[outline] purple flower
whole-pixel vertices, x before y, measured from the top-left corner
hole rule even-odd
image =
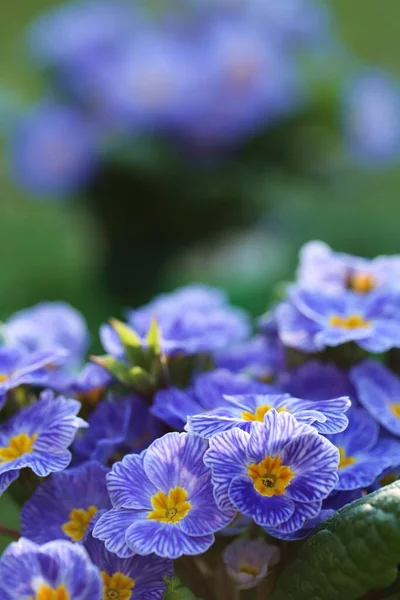
[[[106,475],[109,470],[97,462],[92,461],[75,468],[68,469],[63,472],[54,474],[40,486],[22,508],[21,517],[21,532],[23,537],[40,544],[58,539],[65,539],[69,541],[80,542],[86,537],[88,528],[93,518],[102,511],[107,510],[111,507],[106,485]]]
[[[156,393],[151,412],[160,419],[175,429],[183,429],[189,416],[206,412],[227,404],[224,398],[225,393],[230,395],[252,393],[266,394],[275,391],[273,387],[253,380],[243,374],[235,374],[223,369],[220,369],[199,375],[191,388],[184,390],[173,388],[161,390]]]
[[[18,182],[29,191],[41,195],[49,195],[66,194],[74,192],[86,181],[90,178],[97,166],[97,143],[92,126],[81,112],[74,107],[48,103],[40,106],[22,120],[16,131],[12,146],[12,158],[14,175]]]
[[[343,103],[343,126],[349,150],[355,159],[364,164],[386,164],[398,159],[400,151],[400,92],[398,84],[385,71],[371,70],[360,74],[350,84],[345,92]]]
[[[215,352],[247,338],[250,332],[250,322],[246,313],[241,310],[228,305],[226,297],[221,291],[201,285],[193,284],[166,294],[161,295],[144,307],[128,312],[128,325],[142,338],[144,343],[153,319],[155,319],[161,332],[161,343],[163,352],[167,354],[175,354],[179,353],[192,354],[203,352]],[[109,353],[120,357],[123,353],[122,347],[115,332],[108,326],[103,326],[101,330],[101,336],[104,347]]]
[[[268,529],[279,527],[282,532],[290,533],[302,527],[306,519],[316,516],[320,511],[322,502],[335,487],[338,479],[337,472],[339,454],[336,448],[313,427],[299,423],[290,413],[278,413],[273,409],[266,413],[264,423],[254,423],[250,433],[237,428],[215,435],[209,441],[210,447],[205,456],[205,464],[211,468],[215,500],[222,509],[228,509],[232,507],[246,515],[251,516],[257,524]]]
[[[386,351],[394,347],[400,347],[400,324],[394,311],[398,310],[399,295],[387,292],[378,292],[365,296],[361,296],[348,291],[336,296],[308,290],[295,288],[291,290],[289,301],[282,303],[276,310],[276,316],[280,338],[285,345],[295,348],[304,352],[318,352],[329,346],[337,346],[350,342],[354,342],[366,351],[378,353]]]
[[[114,508],[100,517],[93,530],[93,536],[104,541],[107,549],[124,559],[136,553],[146,555],[154,553],[161,557],[176,558],[182,555],[202,554],[211,546],[214,540],[213,533],[225,527],[234,517],[235,511],[231,509],[222,510],[215,504],[210,470],[203,463],[204,454],[208,446],[206,441],[190,434],[169,433],[153,442],[143,455],[128,455],[120,462],[115,464],[107,478],[109,494]]]
[[[78,429],[87,425],[83,420],[76,416],[80,408],[80,403],[75,400],[66,399],[61,396],[55,398],[52,392],[46,391],[41,394],[39,401],[17,413],[7,421],[0,425],[0,495],[18,477],[20,469],[29,467],[38,477],[44,477],[53,472],[61,471],[67,467],[71,460],[71,454],[67,449],[72,442]]]
[[[0,409],[6,400],[9,391],[21,385],[31,385],[43,387],[50,384],[54,373],[53,369],[65,360],[65,352],[61,350],[45,351],[35,351],[30,353],[18,347],[10,346],[0,347]]]
[[[74,365],[81,364],[89,344],[89,332],[85,321],[81,313],[66,303],[62,302],[43,302],[15,313],[4,325],[3,333],[8,343],[19,345],[30,352],[63,349],[67,354],[67,363]]]
[[[349,412],[349,424],[346,430],[342,432],[328,437],[330,441],[339,449],[340,457],[338,474],[339,478],[336,488],[338,490],[353,490],[367,488],[381,475],[386,468],[396,466],[399,462],[400,442],[380,433],[378,424],[363,408],[352,408]]]
[[[199,146],[214,146],[230,144],[271,123],[282,118],[292,111],[299,103],[299,89],[294,67],[289,56],[274,35],[266,35],[264,28],[244,14],[221,13],[208,21],[199,39],[206,64],[205,87],[209,94],[209,102],[201,119],[192,120],[183,133]]]
[[[325,400],[329,398],[336,398],[342,396],[346,396],[355,397],[355,391],[347,373],[332,363],[327,363],[316,360],[310,360],[299,367],[288,372],[282,374],[279,380],[280,387],[291,395],[300,398],[306,398],[309,400]]]
[[[96,406],[104,397],[106,389],[112,378],[108,371],[96,364],[92,363],[87,363],[77,375],[71,376],[66,376],[60,380],[57,390],[69,396],[74,397],[91,406]]]
[[[259,422],[263,423],[265,416],[270,410],[275,409],[279,413],[288,412],[294,415],[299,422],[311,425],[320,433],[336,433],[344,430],[347,426],[348,420],[344,413],[349,409],[351,403],[348,397],[333,398],[326,400],[305,400],[292,397],[288,394],[263,395],[257,394],[247,394],[243,395],[224,395],[224,406],[213,410],[205,414],[188,416],[187,430],[206,438],[230,429],[237,427],[250,433],[254,423]]]
[[[300,260],[297,272],[297,283],[303,288],[310,289],[327,293],[342,294],[346,289],[359,294],[367,294],[375,290],[385,288],[399,288],[398,282],[400,275],[400,256],[379,256],[373,259],[363,258],[333,251],[328,245],[320,241],[311,241],[304,245],[300,253]]]
[[[291,533],[282,532],[278,526],[276,529],[269,528],[268,532],[270,535],[279,539],[288,540],[298,540],[306,537],[317,527],[327,519],[331,517],[336,511],[348,504],[361,498],[363,493],[358,488],[357,490],[347,491],[333,491],[322,503],[321,511],[314,517],[306,520],[302,528]]]
[[[0,593],[2,600],[43,599],[52,598],[74,600],[100,600],[102,587],[99,570],[91,562],[86,551],[81,546],[64,541],[55,541],[39,546],[28,540],[22,538],[17,542],[10,544],[0,559]]]
[[[277,375],[283,370],[285,364],[284,349],[278,338],[274,340],[267,339],[263,336],[257,336],[232,348],[228,348],[215,356],[216,365],[220,368],[224,368],[236,373],[244,372],[254,377],[266,382],[273,381]]]
[[[85,540],[85,547],[93,563],[100,569],[104,587],[104,598],[121,598],[121,600],[131,598],[135,600],[160,600],[164,597],[165,587],[164,576],[173,577],[173,564],[171,560],[153,555],[143,556],[135,556],[128,558],[121,558],[107,550],[104,544],[91,536]]]
[[[228,573],[239,589],[248,589],[256,586],[263,579],[267,576],[269,567],[279,563],[280,551],[277,546],[270,545],[260,539],[252,540],[242,538],[234,541],[223,551],[223,559]]]
[[[99,403],[88,419],[88,429],[76,438],[73,447],[74,459],[83,460],[92,459],[105,463],[116,455],[127,453],[138,453],[149,446],[149,444],[161,434],[161,424],[150,414],[146,403],[138,397],[133,395],[120,398],[110,397]]]
[[[394,374],[382,364],[372,360],[368,360],[355,367],[351,371],[351,377],[357,392],[358,398],[363,407],[369,412],[371,416],[387,430],[396,436],[400,436],[400,377]]]

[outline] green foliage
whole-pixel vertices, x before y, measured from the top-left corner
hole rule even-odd
[[[166,590],[164,596],[164,600],[200,600],[186,587],[185,587],[177,577],[170,578],[165,576]]]
[[[385,588],[394,582],[398,574],[397,566],[400,561],[400,481],[395,483],[369,495],[364,498],[345,507],[322,525],[305,543],[294,562],[283,571],[271,600],[357,600],[370,590]]]

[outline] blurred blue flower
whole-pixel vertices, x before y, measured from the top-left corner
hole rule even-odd
[[[214,435],[233,428],[238,427],[250,433],[254,422],[264,422],[265,415],[272,409],[276,409],[278,413],[288,412],[294,415],[298,422],[312,425],[318,432],[326,434],[343,431],[347,426],[348,420],[345,414],[351,404],[349,397],[334,398],[323,400],[305,400],[292,397],[288,394],[263,395],[248,393],[244,395],[224,395],[224,405],[204,414],[199,414],[188,417],[187,430],[206,438],[210,438]]]
[[[78,435],[73,446],[73,451],[75,462],[91,459],[105,463],[115,455],[119,456],[128,453],[138,453],[148,447],[150,443],[162,433],[161,425],[157,419],[150,414],[147,406],[143,400],[138,397],[132,395],[121,398],[110,397],[100,402],[88,419],[88,429]]]
[[[21,385],[29,385],[41,387],[46,387],[52,384],[54,373],[54,369],[62,365],[65,359],[65,352],[60,349],[56,349],[48,351],[39,350],[30,353],[19,347],[11,346],[6,346],[0,347],[0,409],[7,399],[7,392]]]
[[[326,243],[319,241],[312,241],[305,244],[300,251],[300,259],[297,271],[297,282],[300,287],[310,289],[322,291],[326,293],[336,293],[340,294],[347,290],[360,294],[367,294],[375,290],[388,289],[399,289],[400,269],[400,255],[386,256],[379,256],[372,259],[368,259],[333,251]]]
[[[108,385],[112,380],[110,373],[95,363],[88,363],[76,374],[67,374],[60,376],[53,386],[58,391],[64,394],[79,400],[84,404],[94,407],[103,399]]]
[[[349,150],[354,159],[365,164],[386,164],[399,159],[400,153],[400,89],[397,83],[384,71],[372,70],[360,74],[352,80],[345,92],[343,102],[343,128],[347,141]]]
[[[30,352],[64,350],[66,354],[65,362],[72,366],[76,366],[81,364],[87,351],[89,343],[89,332],[85,321],[81,313],[65,302],[42,302],[36,305],[14,313],[3,326],[2,333],[7,343],[18,345]]]
[[[33,193],[44,195],[60,195],[74,192],[85,182],[90,178],[96,168],[98,159],[98,142],[92,126],[85,116],[77,109],[71,106],[51,103],[44,103],[28,115],[19,124],[12,141],[12,162],[13,174],[19,183]]]
[[[284,368],[285,364],[285,359],[284,348],[277,336],[275,340],[259,335],[232,348],[228,348],[216,355],[215,360],[217,366],[235,373],[244,372],[262,381],[271,382],[279,375]]]
[[[235,374],[223,369],[219,369],[198,376],[191,388],[184,390],[173,387],[156,392],[151,413],[175,429],[183,429],[189,416],[206,412],[225,405],[229,406],[224,397],[225,393],[230,395],[254,393],[265,394],[275,392],[273,387],[263,383],[255,381],[243,374]]]
[[[162,351],[168,354],[193,354],[201,352],[215,352],[247,338],[250,334],[251,328],[249,316],[243,310],[230,306],[226,297],[222,291],[199,284],[192,284],[169,293],[160,295],[144,307],[134,310],[128,311],[128,324],[143,340],[146,345],[146,336],[154,318],[160,330]],[[107,352],[118,357],[123,356],[123,349],[115,332],[107,325],[103,325],[100,332],[102,342]]]
[[[62,540],[54,541],[40,546],[28,540],[22,538],[17,542],[10,544],[0,559],[0,593],[2,600],[37,599],[41,600],[55,598],[62,600],[99,600],[101,596],[102,584],[99,570],[92,564],[84,547]]]
[[[350,342],[354,342],[365,350],[378,353],[386,351],[394,347],[400,347],[400,325],[399,320],[395,318],[399,305],[399,294],[381,291],[366,295],[360,295],[349,292],[344,292],[340,295],[326,294],[322,292],[293,288],[290,292],[289,299],[278,306],[276,316],[280,338],[285,345],[295,348],[304,352],[318,352],[329,346],[337,346]]]
[[[349,424],[345,431],[328,437],[332,443],[336,445],[340,452],[339,472],[338,470],[339,480],[336,487],[337,490],[353,490],[367,488],[383,473],[386,468],[398,466],[399,460],[400,442],[380,434],[378,423],[363,408],[351,408],[348,414]]]
[[[53,472],[57,472],[66,468],[71,460],[71,454],[67,448],[71,445],[78,429],[87,426],[86,422],[77,416],[81,405],[77,400],[66,399],[61,396],[54,398],[54,394],[47,390],[41,394],[40,399],[35,403],[21,410],[5,422],[0,425],[0,494],[18,477],[21,469],[28,467],[39,477],[44,477]]]
[[[238,589],[249,589],[256,586],[268,573],[269,567],[279,563],[280,553],[278,546],[270,545],[261,539],[253,539],[253,540],[238,538],[225,548],[223,555],[223,559],[228,573],[235,583]]]
[[[96,461],[92,461],[75,468],[68,469],[63,472],[54,474],[35,490],[31,498],[24,504],[21,514],[21,536],[39,544],[59,539],[65,539],[69,541],[80,542],[85,538],[90,523],[97,514],[111,507],[106,484],[107,469]]]
[[[292,396],[299,398],[305,398],[309,400],[325,400],[331,398],[337,398],[343,396],[355,397],[355,391],[353,386],[347,373],[332,363],[323,362],[316,360],[309,360],[300,366],[282,374],[278,381],[281,388]]]
[[[396,436],[400,436],[400,377],[396,375],[381,363],[372,360],[368,360],[352,368],[351,373],[351,377],[357,392],[358,398],[363,407],[369,412],[371,416],[387,430]]]
[[[137,555],[130,558],[120,558],[115,554],[108,551],[102,542],[90,536],[85,541],[85,547],[93,563],[100,569],[104,587],[104,598],[116,598],[138,600],[160,600],[164,597],[165,587],[164,576],[173,577],[173,562],[169,559],[159,557],[155,555],[141,556]]]

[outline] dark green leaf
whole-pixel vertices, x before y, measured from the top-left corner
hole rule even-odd
[[[400,481],[395,483],[369,495],[364,498],[345,507],[328,520],[309,538],[301,549],[295,561],[283,571],[271,600],[357,600],[370,590],[385,588],[392,584],[397,577],[400,560]]]
[[[165,576],[166,590],[164,596],[164,600],[200,600],[186,587],[185,587],[177,577],[170,578]]]

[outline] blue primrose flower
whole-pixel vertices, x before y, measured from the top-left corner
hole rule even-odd
[[[7,421],[0,425],[0,495],[19,475],[20,469],[28,467],[39,477],[44,477],[53,472],[61,471],[67,467],[71,460],[71,454],[68,449],[74,438],[78,429],[87,426],[86,422],[77,416],[81,406],[78,401],[65,398],[61,396],[55,398],[53,393],[47,390],[41,394],[40,399],[34,404],[18,412]]]
[[[232,372],[237,373],[244,372],[262,381],[269,382],[273,381],[278,374],[284,369],[285,363],[284,349],[278,338],[274,340],[265,338],[267,337],[260,335],[231,348],[228,348],[216,355],[215,360],[217,367],[227,369]]]
[[[11,543],[5,551],[0,560],[0,593],[2,600],[20,600],[24,599],[45,600],[51,599],[64,600],[97,600],[101,599],[102,584],[99,570],[90,560],[86,551],[82,546],[61,540],[50,542],[41,546],[22,538],[17,542]]]
[[[13,172],[17,181],[31,193],[47,196],[72,193],[91,177],[97,166],[97,141],[93,127],[84,114],[77,109],[70,106],[46,103],[35,110],[21,121],[16,131],[11,148]]]
[[[2,332],[7,343],[20,346],[30,352],[63,349],[67,354],[66,363],[74,365],[80,365],[87,351],[89,343],[89,332],[85,321],[81,313],[65,302],[42,302],[34,306],[17,312],[4,324]]]
[[[94,517],[103,511],[111,508],[106,483],[107,468],[95,461],[91,461],[80,466],[54,474],[41,485],[37,489],[29,500],[24,504],[21,514],[21,533],[23,537],[39,544],[59,539],[64,539],[75,542],[81,542],[86,537],[89,525]]]
[[[178,353],[191,354],[202,352],[213,352],[243,340],[249,336],[251,328],[248,315],[240,309],[229,306],[225,295],[221,291],[201,285],[193,284],[159,296],[142,308],[128,312],[128,324],[144,341],[154,318],[161,332],[161,344],[163,352],[167,354],[174,354]],[[123,350],[115,332],[107,325],[103,325],[101,329],[101,338],[106,351],[120,358],[123,354]]]
[[[93,535],[104,542],[108,550],[124,559],[136,553],[146,555],[154,553],[161,557],[176,558],[182,555],[192,555],[204,553],[214,542],[213,533],[225,527],[234,517],[236,511],[231,507],[222,510],[215,503],[210,471],[202,461],[209,443],[197,436],[184,433],[168,433],[152,443],[145,453],[138,455],[128,455],[120,462],[115,464],[107,478],[109,494],[114,508],[101,516],[94,526]]]
[[[349,424],[346,430],[342,432],[328,437],[330,441],[338,447],[340,458],[338,474],[339,478],[336,488],[338,490],[353,490],[366,488],[372,484],[383,472],[387,467],[394,467],[400,464],[400,442],[395,438],[380,434],[379,424],[362,408],[351,408],[349,412]]]
[[[400,153],[400,90],[398,84],[386,72],[372,69],[358,75],[347,87],[344,94],[342,111],[343,115],[343,128],[349,152],[356,161],[368,165],[385,165],[399,159]]]
[[[245,394],[247,395],[224,396],[225,407],[217,408],[207,413],[188,417],[187,430],[203,437],[209,438],[218,433],[237,427],[250,432],[254,422],[264,422],[264,417],[271,409],[275,409],[279,413],[288,412],[294,415],[299,422],[311,425],[322,434],[342,432],[347,426],[348,420],[344,413],[349,409],[351,402],[348,397],[335,398],[326,400],[305,400],[292,397],[288,394],[268,395]]]
[[[289,394],[298,398],[306,398],[309,400],[324,400],[330,398],[337,398],[343,396],[355,397],[355,391],[353,386],[347,373],[332,363],[323,362],[316,360],[310,360],[298,367],[287,372],[282,373],[278,381],[281,388]]]
[[[76,462],[89,459],[97,460],[104,463],[116,456],[120,458],[127,453],[138,453],[147,448],[154,439],[161,435],[162,431],[160,422],[150,414],[147,406],[143,400],[133,395],[115,399],[111,394],[107,399],[99,403],[88,419],[88,428],[76,437],[73,447],[73,454]]]
[[[384,352],[394,347],[400,347],[400,323],[395,313],[398,309],[400,296],[394,293],[386,292],[378,292],[366,295],[360,295],[349,292],[345,292],[340,295],[333,295],[297,288],[291,290],[289,301],[283,303],[276,308],[276,316],[280,338],[285,345],[308,353],[320,351],[327,347],[338,346],[348,342],[354,342],[366,351],[377,353]]]
[[[297,284],[303,288],[317,290],[327,293],[340,294],[347,290],[360,294],[368,294],[373,291],[384,289],[399,289],[400,265],[400,256],[379,256],[372,259],[368,259],[333,251],[326,243],[319,241],[312,241],[305,244],[300,251],[300,260],[297,272]]]
[[[375,420],[383,426],[388,431],[396,436],[400,436],[400,377],[393,373],[381,363],[372,360],[368,360],[355,367],[351,371],[351,377],[356,388],[359,401]]]
[[[51,384],[54,374],[54,369],[65,361],[65,352],[61,350],[47,351],[38,351],[30,353],[18,347],[12,346],[4,346],[0,348],[0,408],[4,405],[9,391],[21,385],[29,385],[41,387]]]
[[[93,363],[88,363],[77,374],[66,376],[60,379],[57,386],[57,390],[66,395],[78,399],[84,404],[94,407],[103,399],[108,385],[112,380],[110,373],[100,366]]]
[[[362,498],[362,491],[359,489],[356,490],[348,491],[333,491],[322,503],[321,511],[314,517],[306,520],[301,528],[291,533],[282,532],[279,528],[269,528],[268,533],[272,536],[281,539],[289,541],[302,539],[308,536],[317,527],[326,520],[331,517],[334,513],[348,504],[353,502]]]
[[[231,395],[253,393],[265,394],[274,392],[275,388],[266,384],[256,381],[243,374],[235,374],[223,369],[216,370],[199,375],[196,379],[192,387],[185,390],[173,387],[157,392],[150,412],[154,415],[175,429],[183,429],[187,421],[187,417],[215,409],[220,406],[229,405],[224,398],[225,393]]]
[[[339,451],[329,441],[318,433],[315,428],[298,422],[293,415],[286,413],[278,413],[274,408],[266,413],[264,423],[254,423],[250,433],[238,428],[234,428],[216,435],[209,440],[210,447],[204,458],[205,464],[211,468],[215,499],[220,508],[226,510],[232,507],[246,515],[251,516],[257,524],[267,529],[278,528],[284,533],[290,533],[301,528],[306,520],[317,515],[321,509],[321,503],[336,486],[338,479],[337,471],[339,459]]]
[[[162,558],[155,555],[141,556],[137,555],[129,558],[121,558],[107,550],[104,544],[90,535],[86,538],[84,545],[92,561],[100,570],[103,582],[103,590],[104,598],[127,600],[163,600],[166,585],[164,581],[164,576],[173,577],[173,562],[167,558]]]

